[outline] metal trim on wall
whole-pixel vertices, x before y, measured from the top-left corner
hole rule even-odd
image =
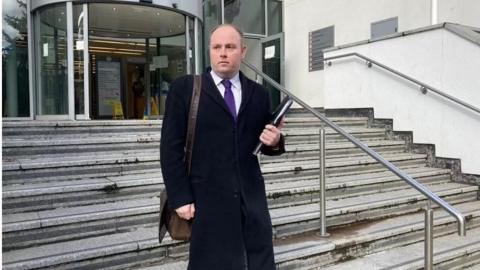
[[[192,74],[191,68],[190,49],[191,42],[190,37],[190,30],[189,17],[187,16],[185,16],[185,34],[186,42],[185,40],[186,47],[185,53],[186,51],[186,61],[187,69],[186,67],[187,74]]]
[[[67,27],[67,65],[68,99],[68,118],[71,120],[75,120],[75,97],[74,76],[74,50],[73,45],[74,47],[73,28],[73,7],[72,2],[67,2],[66,5]]]
[[[225,9],[224,0],[220,0],[221,4],[221,23],[224,24],[225,22]]]
[[[34,21],[35,21],[33,25],[35,29],[34,34],[32,48],[33,46],[33,55],[37,57],[35,57],[35,61],[32,72],[34,72],[35,81],[34,89],[35,105],[34,105],[36,109],[34,113],[35,115],[35,119],[38,119],[38,115],[42,115],[41,96],[42,94],[42,80],[40,71],[41,55],[39,46],[40,34],[40,14],[37,10],[34,15]]]
[[[195,41],[195,46],[194,50],[195,50],[194,56],[195,54],[195,74],[197,75],[201,73],[200,64],[200,51],[199,47],[201,42],[203,42],[204,41],[200,40],[199,29],[199,25],[198,20],[196,17],[194,20],[194,36],[196,43]]]
[[[83,18],[84,40],[84,52],[83,56],[84,66],[84,119],[90,119],[90,73],[89,66],[90,68],[89,47],[89,26],[88,28],[89,17],[88,4],[84,3],[83,6],[84,17]]]
[[[268,28],[268,0],[264,0],[264,25],[265,29],[264,30],[265,36],[268,36],[269,35]]]
[[[27,1],[27,35],[28,35],[27,39],[28,45],[27,43],[28,49],[28,63],[29,69],[28,67],[29,85],[29,92],[30,112],[30,116],[26,119],[33,120],[35,113],[34,98],[35,76],[33,75],[35,71],[34,58],[33,60],[34,52],[34,48],[33,44],[34,40],[33,36],[31,5],[30,1]]]

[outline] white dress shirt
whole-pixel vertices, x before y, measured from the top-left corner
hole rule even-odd
[[[238,114],[241,103],[242,96],[241,91],[241,83],[239,77],[239,73],[237,73],[234,77],[229,80],[232,84],[232,91],[235,101],[236,112],[238,116]],[[224,97],[225,92],[225,88],[223,84],[221,83],[223,79],[216,74],[212,69],[210,73],[214,81],[214,82],[222,97]]]

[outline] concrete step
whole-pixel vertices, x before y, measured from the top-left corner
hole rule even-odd
[[[412,188],[399,190],[335,200],[329,200],[326,202],[327,208],[327,226],[336,226],[354,223],[360,221],[373,220],[391,216],[396,216],[417,211],[424,207],[426,201],[424,196]],[[319,207],[318,203],[314,203],[296,206],[272,209],[270,213],[274,230],[274,237],[279,238],[302,233],[319,229]],[[448,183],[436,185],[427,185],[433,192],[442,197],[450,203],[457,203],[473,201],[477,198],[478,187],[454,183]]]
[[[26,170],[52,168],[67,167],[88,166],[109,164],[130,163],[134,163],[159,160],[159,149],[148,149],[146,150],[127,150],[116,152],[102,153],[104,154],[94,153],[83,153],[75,155],[70,155],[36,156],[29,158],[11,158],[7,157],[3,159],[3,165],[2,167],[3,171]]]
[[[52,210],[14,214],[3,215],[2,234],[4,247],[12,247],[29,246],[64,241],[69,241],[88,237],[127,231],[133,228],[148,226],[153,226],[159,221],[159,198],[154,198],[120,201],[112,203],[107,203],[67,208],[60,208]]]
[[[16,122],[3,123],[2,133],[4,137],[11,136],[55,136],[71,134],[85,134],[115,133],[120,134],[126,132],[160,132],[161,126],[161,121],[157,120],[150,120],[146,121],[140,120],[129,120],[101,121],[95,120],[93,121],[28,121],[20,123]]]
[[[433,261],[435,269],[467,269],[464,267],[479,267],[480,259],[480,227],[469,230],[466,237],[461,237],[455,234],[451,234],[435,238],[434,242]],[[424,242],[417,243],[393,248],[352,260],[327,267],[323,267],[320,269],[329,270],[369,269],[391,269],[414,270],[424,269]]]
[[[319,142],[315,143],[306,143],[291,145],[293,144],[287,144],[285,148],[286,152],[279,157],[265,156],[260,157],[263,160],[281,160],[279,159],[291,160],[300,157],[309,157],[314,156],[318,157],[319,153]],[[326,143],[326,155],[330,158],[334,157],[358,155],[364,153],[361,149],[349,142],[337,142],[335,143]],[[382,154],[387,153],[400,153],[406,151],[405,141],[379,140],[364,141],[364,143],[375,151]]]
[[[31,182],[42,182],[58,180],[79,179],[117,175],[129,170],[133,170],[140,171],[145,169],[150,170],[156,167],[158,170],[159,157],[156,150],[136,152],[134,151],[122,151],[122,155],[93,155],[83,154],[61,159],[57,158],[47,159],[19,159],[3,163],[3,185],[14,184],[21,184]],[[315,170],[318,170],[318,161],[314,157],[298,158],[292,162],[280,158],[277,160],[266,160],[261,164],[263,174],[273,174],[265,176],[267,179],[285,177],[292,175],[298,176],[316,174]],[[326,160],[327,173],[334,174],[346,174],[357,173],[383,167],[371,158],[364,155],[344,158],[334,158]],[[387,159],[395,163],[400,166],[423,166],[425,161],[426,155],[404,153],[392,154],[388,154],[382,155]],[[28,181],[21,179],[28,179]]]
[[[18,138],[6,140],[3,141],[3,150],[4,156],[12,157],[16,157],[24,155],[38,155],[55,154],[72,153],[89,152],[114,151],[141,148],[158,148],[160,141],[160,134],[134,134],[125,136],[98,137],[90,136],[86,138],[81,138],[77,137],[73,138],[62,138],[57,140],[47,139],[30,139]]]
[[[285,128],[282,132],[285,137],[285,142],[287,145],[290,144],[309,143],[313,144],[318,143],[319,139],[319,129],[315,128],[297,128],[293,129]],[[345,128],[344,130],[354,136],[358,139],[362,141],[373,140],[386,140],[386,130],[377,128],[350,127],[352,128]],[[335,142],[346,142],[347,140],[340,134],[330,129],[326,129],[325,132],[326,137],[326,141],[330,143]]]
[[[383,172],[379,173],[371,173],[354,175],[331,177],[327,177],[326,182],[326,193],[328,200],[335,200],[380,193],[404,189],[409,187],[408,184],[390,172]],[[266,182],[267,198],[271,209],[305,204],[319,202],[319,181],[317,176],[313,178],[295,181],[275,182]],[[428,184],[430,186],[447,183],[451,181],[450,170],[422,167],[405,169],[406,173],[424,185]]]
[[[156,130],[160,132],[162,120],[92,120],[88,121],[32,121],[12,122],[6,122],[2,123],[3,128],[2,131],[3,136],[18,135],[47,135],[78,134],[113,133],[121,134],[124,132],[146,132]],[[331,117],[330,120],[341,126],[346,127],[350,126],[355,127],[367,127],[368,118],[364,117]],[[320,120],[314,117],[286,117],[285,124],[291,127],[320,126]]]
[[[3,246],[28,246],[83,238],[89,236],[120,232],[143,226],[155,225],[158,221],[159,199],[155,198],[141,199],[67,208],[62,208],[45,211],[3,215]],[[423,197],[414,190],[404,190],[387,192],[371,195],[327,201],[327,225],[332,226],[342,225],[361,220],[373,219],[401,214],[419,210],[424,202]],[[279,208],[270,210],[275,238],[279,238],[314,230],[318,227],[318,204],[313,203],[296,206]],[[449,183],[429,187],[440,196],[448,197],[450,201],[459,202],[468,201],[476,198],[477,187]],[[361,205],[357,204],[361,200]]]
[[[322,125],[322,121],[317,118],[313,116],[295,117],[290,117],[288,115],[285,119],[285,125],[289,127],[319,127]],[[341,126],[347,126],[351,127],[355,126],[360,127],[367,127],[368,119],[367,117],[336,117],[332,118],[328,118],[335,123]]]
[[[288,161],[280,159],[276,162],[262,163],[260,168],[265,175],[265,180],[275,179],[279,180],[293,176],[297,176],[318,175],[319,165],[319,160],[313,158],[297,159],[293,161]],[[366,171],[370,171],[383,170],[385,167],[369,156],[361,155],[363,156],[358,156],[343,158],[327,158],[325,162],[326,169],[326,173],[330,175],[346,175],[357,174]],[[394,165],[402,167],[416,167],[425,166],[426,155],[421,154],[398,153],[394,154],[385,154],[381,156],[393,163]]]
[[[54,209],[61,207],[69,207],[119,201],[130,199],[157,197],[164,183],[160,171],[148,173],[120,176],[111,176],[79,180],[37,183],[28,183],[21,185],[7,185],[2,188],[2,199],[3,213],[8,214]],[[332,199],[390,190],[404,188],[406,184],[391,173],[386,172],[371,173],[332,177],[327,177],[327,196]],[[317,201],[319,189],[318,178],[314,176],[291,181],[266,183],[267,197],[271,208],[308,203]],[[450,181],[450,170],[421,167],[406,169],[408,174],[423,183],[439,184]]]
[[[3,269],[32,269],[37,267],[55,269],[70,269],[84,267],[91,269],[110,269],[161,270],[186,269],[186,252],[189,246],[181,242],[167,241],[159,245],[157,239],[157,227],[141,228],[135,231],[102,236],[11,251],[3,252]],[[330,231],[330,238],[320,238],[314,234],[302,235],[282,240],[276,240],[274,249],[278,269],[286,270],[297,269],[310,269],[309,266],[322,266],[351,258],[353,250],[366,254],[388,247],[400,246],[410,243],[416,243],[423,240],[423,213],[417,213],[404,216],[375,221],[348,229],[348,235],[343,231]],[[455,231],[456,225],[453,219],[440,210],[435,211],[435,233],[436,239],[433,243],[436,247],[441,236]],[[467,235],[472,236],[480,235],[477,231],[480,217],[479,208],[476,202],[462,204],[455,206],[463,213],[469,216]],[[451,240],[454,244],[462,239],[455,235]]]
[[[415,256],[405,253],[393,253],[396,260],[402,258],[407,261],[415,258],[423,258],[424,224],[424,212],[415,213],[364,223],[360,223],[334,230],[329,230],[330,237],[319,237],[317,233],[310,233],[276,241],[276,255],[277,269],[286,270],[299,269],[410,269],[408,268],[394,268],[386,266],[374,267],[368,267],[371,265],[352,265],[351,262],[355,262],[356,258],[375,253],[382,259],[384,253],[402,247],[408,248],[420,245],[421,249],[414,252]],[[442,209],[436,209],[434,215],[434,246],[436,250],[450,245],[444,246],[442,239],[448,238],[451,244],[464,253],[472,248],[469,242],[471,237],[476,238],[480,227],[480,207],[476,201],[454,205],[467,218],[467,237],[460,237],[457,233],[457,224],[455,219],[449,215]],[[434,258],[437,265],[442,259],[438,251]],[[451,269],[449,268],[437,268],[441,269]],[[464,256],[459,252],[460,257]],[[334,264],[336,266],[328,266]]]
[[[22,185],[26,183],[40,183],[60,181],[78,180],[92,178],[96,178],[112,176],[116,176],[133,175],[160,171],[160,164],[158,160],[153,161],[136,163],[125,163],[101,165],[83,166],[74,167],[50,168],[38,169],[25,171],[21,170],[13,171],[6,171],[2,172],[2,185]]]

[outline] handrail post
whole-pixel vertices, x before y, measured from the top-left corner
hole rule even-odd
[[[325,237],[329,235],[326,231],[326,175],[325,160],[326,156],[325,151],[326,153],[325,144],[325,130],[323,126],[319,129],[319,174],[320,190],[319,194],[320,198],[319,202],[320,206],[320,236]]]
[[[425,232],[424,253],[424,269],[427,270],[432,270],[433,268],[433,211],[431,208],[431,201],[429,198],[427,201],[427,205],[425,211]]]

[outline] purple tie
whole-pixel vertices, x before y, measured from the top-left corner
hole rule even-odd
[[[237,116],[236,111],[235,101],[232,90],[231,88],[232,84],[229,80],[222,80],[221,82],[224,86],[225,88],[224,99],[235,121],[236,121]]]

